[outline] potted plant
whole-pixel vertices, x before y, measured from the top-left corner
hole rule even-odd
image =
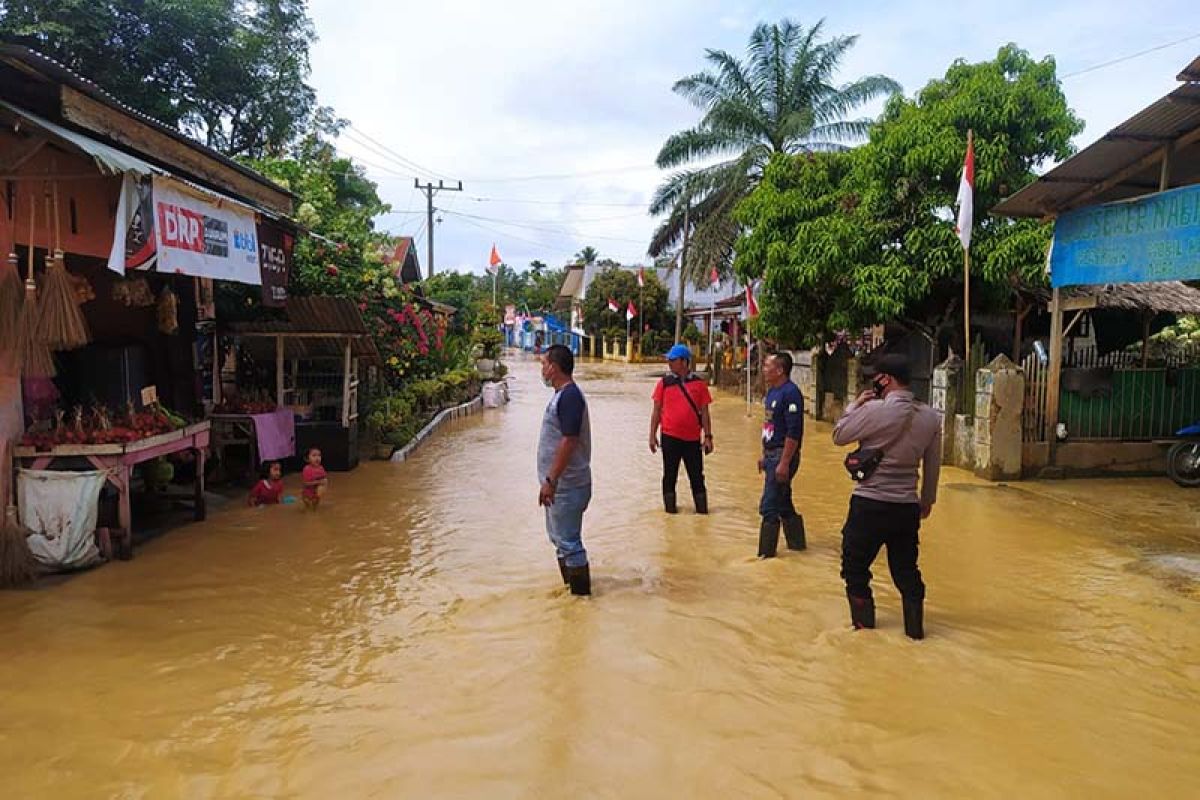
[[[477,329],[472,336],[476,358],[476,368],[480,375],[486,379],[493,375],[503,344],[503,334],[497,329],[488,326],[484,326]]]

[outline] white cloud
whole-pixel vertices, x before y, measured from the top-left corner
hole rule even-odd
[[[1054,54],[1063,75],[1200,30],[1200,12],[1194,4],[1175,0],[1145,3],[1135,16],[1113,0],[939,4],[915,2],[817,3],[802,18],[792,3],[745,4],[702,0],[546,2],[358,2],[313,0],[311,11],[320,39],[313,51],[313,80],[321,99],[365,133],[411,161],[465,182],[466,192],[440,195],[443,221],[436,230],[437,267],[482,270],[493,239],[508,262],[521,268],[535,258],[557,265],[586,244],[629,263],[641,259],[655,222],[640,213],[661,177],[652,162],[665,137],[695,122],[697,113],[669,89],[677,78],[701,69],[706,47],[742,53],[750,26],[790,15],[806,25],[825,15],[828,35],[860,34],[841,75],[847,80],[872,72],[892,75],[912,94],[957,58],[989,59],[1003,43],[1016,42],[1037,57]],[[1086,144],[1174,86],[1174,74],[1200,50],[1200,40],[1064,81],[1069,101],[1088,126],[1079,143]],[[412,187],[412,170],[359,141],[342,140],[342,149],[380,167],[368,167],[397,213],[380,220],[392,232],[416,234],[424,224],[422,198]],[[494,179],[566,174],[573,178],[508,181]]]

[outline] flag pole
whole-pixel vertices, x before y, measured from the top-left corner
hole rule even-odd
[[[969,248],[964,248],[964,323],[965,361],[968,366],[970,362],[971,347],[970,324],[970,285],[969,287],[970,273]]]

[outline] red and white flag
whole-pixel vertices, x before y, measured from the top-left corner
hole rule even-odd
[[[493,244],[489,260],[489,265],[487,269],[489,273],[494,275],[498,273],[499,266],[501,265],[502,261],[495,244]]]
[[[644,288],[644,268],[639,268],[637,275],[637,283],[639,288]]]
[[[609,311],[616,313],[620,311],[619,306],[613,298],[609,298],[607,302]]]
[[[711,271],[710,278],[710,282],[713,287],[717,286],[720,282],[720,277],[717,269],[714,266]]]
[[[630,300],[627,306],[626,313],[627,321],[630,321],[637,316],[637,310],[635,305]]]
[[[759,313],[759,309],[754,294],[753,281],[746,286],[746,300],[747,314],[748,318],[755,318]]]
[[[973,140],[973,132],[969,131],[966,154],[956,202],[958,209],[956,232],[964,250],[969,250],[971,240],[973,224],[973,197],[975,178],[975,170]]]

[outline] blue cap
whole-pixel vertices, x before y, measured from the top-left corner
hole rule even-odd
[[[666,356],[667,360],[684,359],[688,360],[690,362],[692,358],[691,352],[687,346],[683,344],[676,344],[667,352]]]

